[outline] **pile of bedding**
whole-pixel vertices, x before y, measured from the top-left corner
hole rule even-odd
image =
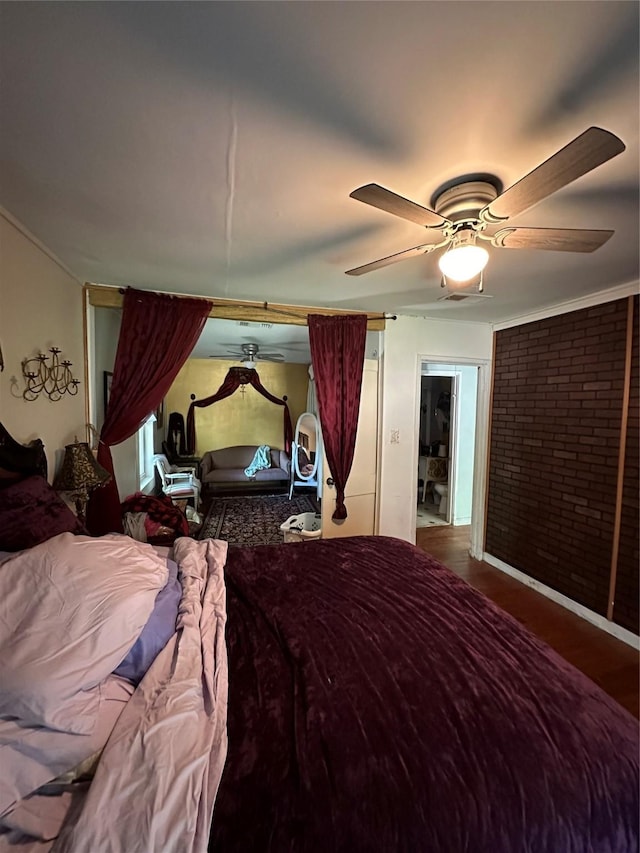
[[[224,646],[225,596],[222,572],[227,543],[178,539],[172,553],[115,533],[98,539],[65,531],[41,543],[0,559],[0,850],[51,849],[62,851],[206,850],[212,807],[226,753],[226,651]]]
[[[166,496],[147,495],[140,492],[136,492],[125,499],[121,504],[124,532],[133,538],[140,541],[163,545],[170,544],[179,536],[188,536],[190,531],[187,516]]]

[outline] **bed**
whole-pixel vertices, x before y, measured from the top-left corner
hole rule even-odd
[[[327,851],[544,853],[638,850],[638,723],[604,692],[449,570],[407,543],[384,537],[358,537],[229,550],[220,542],[179,539],[173,552],[153,551],[158,559],[177,560],[183,589],[178,629],[125,701],[94,772],[49,844],[56,851],[211,851],[215,853],[318,853]],[[65,538],[86,541],[82,533],[63,532],[23,551],[42,554]],[[0,834],[0,849],[28,849],[27,840],[14,844]],[[0,565],[0,582],[15,557]],[[185,644],[194,654],[180,653]]]

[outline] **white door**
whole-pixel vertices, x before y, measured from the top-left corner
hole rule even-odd
[[[335,487],[329,486],[328,481],[332,477],[326,456],[323,461],[324,483],[322,505],[322,538],[333,538],[358,535],[373,535],[376,531],[376,508],[378,433],[378,360],[368,359],[364,361],[360,407],[354,458],[345,494],[345,504],[348,516],[344,521],[334,521],[331,516],[335,510]]]

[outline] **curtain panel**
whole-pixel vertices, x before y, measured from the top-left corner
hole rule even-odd
[[[331,317],[311,314],[308,319],[310,346],[315,378],[316,392],[326,456],[336,488],[336,508],[332,516],[334,520],[347,519],[347,511],[344,501],[345,489],[351,469],[355,448],[366,340],[367,315],[355,315]]]
[[[212,306],[209,300],[178,297],[128,288],[124,296],[121,326],[114,366],[111,390],[99,442],[98,461],[113,476],[109,482],[92,493],[88,506],[87,527],[94,536],[109,532],[123,532],[120,501],[110,448],[133,436],[165,397],[177,374],[191,352],[201,333]]]
[[[280,399],[271,394],[261,383],[256,370],[243,367],[231,367],[228,372],[222,384],[214,394],[201,400],[194,400],[190,405],[187,418],[187,438],[188,446],[187,455],[194,454],[196,445],[195,408],[207,407],[232,395],[240,385],[250,384],[263,396],[274,404],[284,407],[283,418],[284,450],[290,455],[293,437],[293,431],[290,414],[286,398]]]

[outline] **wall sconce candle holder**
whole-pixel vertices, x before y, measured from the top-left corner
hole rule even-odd
[[[51,358],[51,364],[46,364],[50,356],[40,353],[37,357],[22,360],[22,371],[26,386],[22,396],[27,401],[35,401],[42,392],[52,401],[59,401],[66,393],[74,397],[78,392],[78,387],[80,380],[74,378],[71,371],[72,362],[65,360],[59,358],[61,350],[55,346],[50,348]]]

